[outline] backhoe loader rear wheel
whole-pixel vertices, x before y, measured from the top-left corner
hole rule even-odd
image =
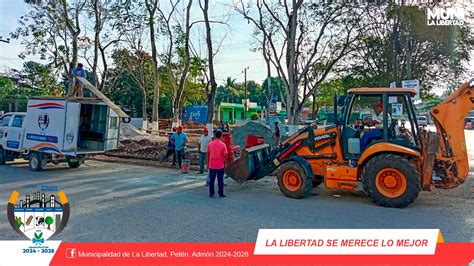
[[[298,199],[310,194],[312,187],[312,177],[308,177],[303,167],[298,163],[294,161],[290,161],[283,164],[279,169],[277,177],[278,181],[278,185],[285,196]]]
[[[420,191],[420,174],[412,163],[408,160],[401,156],[393,154],[384,154],[371,158],[363,168],[362,177],[363,188],[373,202],[381,206],[401,208],[405,207],[412,203],[417,197]]]

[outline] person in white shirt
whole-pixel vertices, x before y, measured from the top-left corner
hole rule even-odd
[[[363,123],[368,126],[375,126],[375,129],[371,129],[364,133],[364,134],[361,139],[360,144],[360,148],[362,152],[373,140],[384,138],[383,137],[383,119],[384,115],[383,110],[383,104],[381,101],[376,107],[376,114],[377,115],[373,116],[373,119],[368,121],[364,121]],[[390,121],[390,116],[388,116],[389,118],[389,123]]]
[[[202,174],[203,174],[204,170],[204,165],[206,161],[207,149],[209,144],[212,140],[212,138],[209,134],[209,132],[207,128],[204,128],[203,133],[200,137],[198,146],[199,158],[200,165],[200,169],[199,173]]]

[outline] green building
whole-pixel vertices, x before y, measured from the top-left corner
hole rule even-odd
[[[235,123],[236,120],[244,120],[244,104],[223,102],[216,108],[214,117],[216,121],[217,120],[231,123]],[[247,117],[250,121],[252,113],[256,113],[260,114],[262,107],[251,103],[248,108]]]

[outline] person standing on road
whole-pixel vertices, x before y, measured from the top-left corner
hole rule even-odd
[[[276,146],[278,146],[279,145],[281,136],[280,129],[278,123],[278,121],[275,121],[275,130],[273,134],[274,140],[275,138]]]
[[[175,145],[175,151],[178,163],[179,168],[181,169],[181,165],[182,161],[184,158],[184,150],[186,145],[188,141],[188,137],[186,133],[182,132],[182,128],[183,127],[179,126],[177,128],[177,132],[176,132],[172,135],[171,139]]]
[[[220,124],[220,125],[219,129],[223,132],[225,129],[225,125],[223,121],[221,119]]]
[[[173,156],[172,166],[174,167],[176,163],[176,156],[175,149],[175,145],[172,139],[173,134],[176,132],[177,128],[173,126],[171,134],[170,132],[168,138],[169,140],[167,146],[167,151],[165,155],[162,159],[161,162],[163,162],[168,159],[172,154]]]
[[[215,193],[214,183],[217,175],[218,187],[218,191],[219,197],[226,197],[224,194],[224,170],[228,152],[225,143],[221,140],[222,136],[222,131],[217,130],[215,134],[215,139],[210,142],[208,146],[207,155],[207,160],[209,168],[210,181],[209,188],[209,196],[213,197]]]
[[[72,85],[71,90],[68,96],[71,97],[83,97],[83,89],[84,85],[75,77],[81,77],[86,78],[86,72],[83,68],[83,66],[80,62],[72,71],[71,76],[72,74]]]
[[[199,174],[203,174],[204,170],[204,164],[205,164],[207,160],[206,161],[207,150],[208,146],[212,139],[207,128],[204,128],[203,133],[200,137],[198,145],[199,159],[200,165],[200,169]],[[207,180],[207,185],[209,182],[209,180]]]

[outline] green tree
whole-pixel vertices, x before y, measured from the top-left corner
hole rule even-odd
[[[227,77],[225,83],[222,85],[218,86],[216,94],[216,104],[220,104],[222,102],[238,102],[240,98],[238,89],[234,79],[230,77]]]
[[[271,103],[274,102],[282,102],[285,97],[286,99],[286,86],[284,82],[285,81],[280,78],[276,77],[270,77],[270,79],[267,78],[263,83],[262,85],[262,89],[263,89],[266,95],[265,96],[267,103],[264,105],[268,108]]]
[[[25,0],[26,3],[30,5],[31,9],[26,15],[20,17],[18,24],[18,28],[11,34],[11,38],[21,39],[25,49],[20,55],[23,59],[28,55],[38,55],[44,60],[48,60],[54,68],[62,68],[67,77],[70,84],[72,84],[71,71],[77,65],[79,48],[79,36],[82,32],[81,25],[81,15],[87,0],[45,0],[41,1],[37,0]]]
[[[50,226],[54,223],[54,219],[50,216],[47,216],[45,219],[45,224],[49,225],[48,226],[47,229],[50,230],[51,230]]]
[[[118,68],[111,69],[109,77],[109,90],[107,94],[114,100],[129,107],[129,110],[136,112],[138,106],[142,109],[137,113],[140,113],[145,121],[147,120],[148,106],[152,106],[149,102],[149,95],[153,95],[153,73],[151,56],[139,45],[136,50],[130,51],[124,48],[114,50],[112,56],[114,63]],[[138,104],[136,99],[140,99],[142,103]],[[140,91],[140,97],[137,97]],[[150,99],[153,103],[153,98]]]
[[[0,76],[0,99],[2,98],[6,98],[7,96],[11,96],[14,89],[13,86],[13,82],[10,78],[2,76]]]
[[[179,1],[170,1],[171,7],[169,12],[164,11],[163,6],[158,5],[157,10],[161,17],[159,17],[162,29],[162,33],[167,41],[167,46],[165,52],[160,56],[165,68],[168,70],[169,80],[173,90],[172,98],[173,104],[173,122],[179,122],[181,115],[184,93],[186,88],[186,84],[189,80],[190,69],[191,65],[190,38],[190,32],[192,24],[190,22],[192,0],[188,0],[183,14],[184,18],[183,24],[180,24],[176,18],[177,7]]]
[[[420,79],[421,93],[423,98],[433,93],[431,88],[442,86],[449,88],[456,88],[460,80],[466,79],[469,54],[473,47],[472,29],[468,25],[462,26],[432,26],[427,23],[426,7],[420,6],[401,6],[393,4],[386,5],[370,5],[366,11],[369,15],[364,18],[374,26],[365,31],[357,45],[361,47],[352,54],[350,66],[341,66],[347,76],[351,76],[363,82],[361,86],[380,87],[387,87],[392,81],[396,81],[398,86],[401,86],[401,81],[407,79]]]
[[[10,76],[15,79],[15,80],[19,87],[31,89],[31,94],[36,96],[49,95],[60,96],[63,91],[63,87],[58,81],[55,71],[50,65],[44,64],[39,63],[34,61],[28,61],[23,64],[22,70],[18,70],[12,69],[9,73]]]
[[[285,82],[287,90],[285,102],[289,125],[295,125],[299,122],[300,114],[304,104],[317,88],[333,71],[334,66],[343,60],[349,53],[355,49],[354,44],[361,36],[361,32],[357,30],[362,22],[363,15],[356,6],[346,1],[337,2],[314,3],[310,1],[297,0],[291,1],[257,1],[255,6],[240,0],[235,8],[247,20],[256,27],[256,36],[261,45],[268,68],[268,61],[271,61],[278,74]],[[314,82],[314,86],[308,87],[308,78]],[[257,17],[251,13],[258,13]],[[293,131],[297,127],[292,127]]]

